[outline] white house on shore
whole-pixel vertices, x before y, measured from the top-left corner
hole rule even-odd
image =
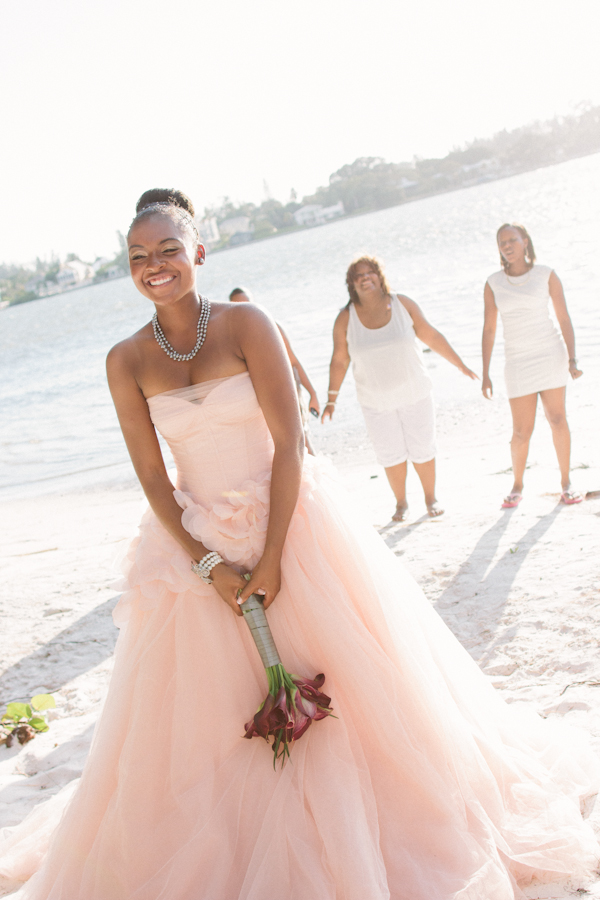
[[[82,283],[90,279],[94,273],[90,265],[79,260],[72,260],[62,265],[56,276],[56,280],[60,287],[63,288]]]
[[[230,237],[235,234],[244,233],[249,233],[253,231],[252,223],[250,218],[246,216],[238,216],[223,220],[219,226],[220,231],[222,234]]]
[[[301,227],[320,225],[334,218],[344,215],[345,211],[343,202],[339,201],[336,205],[325,207],[319,204],[310,204],[302,207],[292,214],[297,225]]]
[[[254,230],[254,226],[250,218],[246,216],[237,216],[222,221],[219,225],[220,232],[225,236],[229,238],[229,245],[233,246],[249,242],[252,238]]]

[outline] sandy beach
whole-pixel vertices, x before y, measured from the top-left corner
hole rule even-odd
[[[410,479],[408,523],[399,525],[389,522],[393,504],[383,471],[376,465],[368,445],[348,454],[337,445],[333,456],[347,486],[392,551],[400,556],[455,635],[475,658],[507,701],[526,703],[544,717],[557,718],[586,730],[600,753],[600,580],[597,563],[600,532],[600,497],[569,508],[559,504],[558,478],[548,426],[540,413],[531,449],[525,498],[517,510],[500,511],[500,501],[509,488],[509,413],[505,400],[487,403],[478,397],[467,403],[446,405],[439,413],[439,497],[447,512],[436,522],[426,518],[422,494],[413,472]],[[117,633],[110,616],[117,597],[112,587],[119,558],[134,532],[144,503],[140,488],[134,485],[6,502],[2,505],[3,549],[1,594],[2,624],[0,650],[3,672],[0,684],[2,702],[24,700],[41,691],[54,693],[58,709],[49,713],[50,730],[24,746],[0,747],[0,826],[15,826],[33,808],[76,778],[81,770],[111,671],[111,656]],[[594,377],[580,383],[569,413],[574,436],[574,482],[583,492],[600,489],[600,445],[593,399],[596,386]],[[566,898],[578,889],[600,898],[600,881],[529,888],[527,897]],[[587,812],[600,832],[600,811],[590,803]]]

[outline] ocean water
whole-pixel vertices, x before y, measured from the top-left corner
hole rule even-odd
[[[199,290],[213,299],[225,300],[233,286],[246,286],[286,329],[294,348],[323,399],[326,395],[332,324],[338,309],[346,303],[345,272],[352,257],[365,251],[383,258],[390,285],[417,300],[434,326],[441,330],[470,367],[481,372],[480,344],[483,315],[482,293],[486,277],[500,267],[494,239],[497,227],[505,221],[522,221],[531,232],[539,262],[551,265],[562,279],[576,332],[578,356],[588,378],[597,380],[600,373],[600,158],[598,154],[495,182],[484,184],[278,238],[239,247],[210,256],[199,274]],[[112,345],[149,321],[153,307],[126,278],[0,311],[0,499],[129,483],[134,478],[105,381],[104,358]],[[340,397],[334,423],[323,428],[315,421],[312,431],[316,447],[331,453],[363,448],[366,439],[350,373]],[[471,402],[480,389],[431,352],[425,357],[433,379],[438,407]],[[497,396],[502,396],[502,344],[500,327],[491,371]]]

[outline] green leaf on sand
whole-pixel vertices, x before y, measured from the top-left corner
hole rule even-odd
[[[13,719],[18,719],[22,717],[28,717],[27,710],[27,704],[15,702],[7,704],[7,709],[6,714]]]
[[[32,707],[37,711],[41,711],[57,707],[54,698],[51,694],[38,694],[33,697],[31,701]]]
[[[29,725],[37,731],[42,732],[48,731],[49,727],[44,719],[40,717],[35,717],[29,720]]]

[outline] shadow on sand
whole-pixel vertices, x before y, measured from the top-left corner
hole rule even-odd
[[[118,594],[96,607],[10,667],[0,677],[0,705],[17,700],[24,701],[29,699],[32,691],[43,686],[47,692],[56,692],[66,683],[94,667],[112,655],[118,634],[117,627],[107,627],[106,619],[110,616],[119,596]]]
[[[521,568],[531,550],[550,528],[564,507],[559,503],[552,511],[543,516],[521,536],[515,538],[511,546],[490,566],[513,513],[513,509],[505,510],[491,527],[482,535],[469,556],[462,564],[457,572],[445,587],[436,604],[441,610],[450,608],[461,602],[468,602],[471,614],[476,615],[485,609],[486,620],[490,621],[490,610],[496,623],[501,619],[510,593]],[[490,638],[486,645],[485,640],[477,646],[485,649],[478,661],[483,667],[494,652],[494,647],[510,638],[516,626],[508,627],[498,634],[490,623]],[[477,591],[472,591],[474,581],[478,584]]]

